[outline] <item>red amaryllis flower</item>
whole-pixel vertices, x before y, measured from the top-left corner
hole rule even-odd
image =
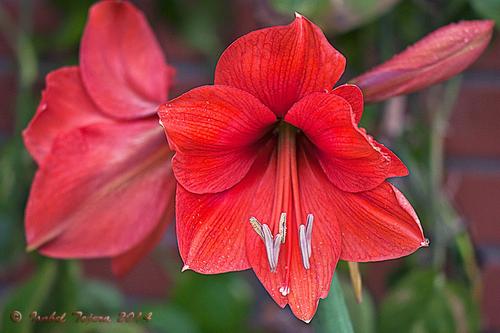
[[[113,257],[113,269],[118,273],[125,272],[158,242],[168,222],[172,220],[175,183],[169,160],[170,153],[155,111],[159,104],[166,101],[172,73],[143,14],[127,2],[106,1],[94,5],[90,10],[80,49],[80,66],[57,69],[46,77],[47,86],[35,116],[24,133],[25,145],[40,167],[34,179],[27,207],[25,224],[28,249],[37,249],[44,255],[61,258]]]
[[[351,261],[370,261],[397,258],[411,253],[426,243],[418,218],[407,200],[386,178],[407,175],[407,169],[391,151],[368,136],[358,125],[363,109],[363,98],[360,89],[353,85],[344,85],[331,90],[344,71],[345,58],[329,44],[320,29],[299,14],[293,23],[252,32],[236,41],[223,53],[216,68],[215,85],[197,88],[160,107],[159,114],[171,147],[176,152],[172,161],[174,173],[180,185],[177,189],[177,235],[181,256],[187,268],[203,273],[218,273],[252,268],[275,301],[283,308],[287,303],[298,318],[309,322],[315,312],[319,299],[327,296],[335,267],[339,259]]]

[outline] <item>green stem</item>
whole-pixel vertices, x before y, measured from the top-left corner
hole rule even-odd
[[[17,134],[21,132],[32,115],[32,105],[30,105],[32,98],[31,88],[37,76],[38,70],[38,66],[34,47],[29,36],[32,11],[31,1],[24,0],[19,3],[20,9],[20,14],[19,25],[16,24],[1,4],[0,7],[0,29],[15,55],[18,69],[18,91],[16,103],[16,108],[15,131]]]
[[[433,263],[438,270],[444,265],[446,248],[446,234],[448,230],[444,225],[449,222],[448,219],[441,219],[442,215],[440,211],[443,207],[443,195],[441,188],[443,183],[444,157],[444,142],[446,131],[453,107],[460,88],[460,78],[454,78],[444,86],[444,93],[439,92],[434,96],[437,98],[431,98],[428,108],[430,110],[435,110],[432,116],[430,139],[430,154],[429,163],[431,199],[431,215],[434,221],[434,234],[435,240]],[[438,101],[437,94],[442,102]],[[435,88],[440,90],[440,87]]]
[[[335,273],[332,280],[332,284],[329,296],[320,303],[317,316],[319,321],[315,322],[316,331],[322,333],[322,332],[349,333],[354,333],[353,327],[345,300],[343,290],[337,275],[339,273]]]

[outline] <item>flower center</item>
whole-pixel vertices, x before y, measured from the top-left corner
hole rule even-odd
[[[314,218],[312,214],[308,214],[306,220],[306,224],[299,224],[302,217],[302,211],[299,190],[299,182],[297,168],[297,148],[296,141],[297,129],[291,125],[281,121],[277,128],[278,134],[277,160],[276,175],[276,184],[273,202],[272,217],[273,221],[279,221],[278,233],[274,236],[268,224],[262,224],[254,217],[250,217],[250,222],[254,230],[264,242],[268,261],[271,272],[277,272],[280,251],[280,247],[286,244],[287,248],[284,269],[284,285],[279,289],[283,296],[286,296],[290,291],[289,285],[292,248],[293,244],[298,244],[301,252],[303,266],[306,270],[310,268],[310,259],[312,252],[311,242],[312,236],[312,230]],[[291,239],[287,242],[286,226],[287,222],[291,225],[295,225],[297,228],[291,228],[288,237]]]

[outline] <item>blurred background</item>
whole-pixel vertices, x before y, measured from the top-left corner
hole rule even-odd
[[[108,260],[67,261],[52,260],[24,250],[23,212],[35,166],[23,146],[20,133],[34,113],[48,72],[65,65],[77,65],[79,42],[91,1],[37,0],[0,0],[0,332],[330,332],[335,329],[334,297],[321,301],[317,315],[309,326],[294,318],[288,309],[282,310],[274,303],[251,272],[204,276],[191,272],[180,273],[181,263],[176,247],[174,228],[170,227],[160,246],[124,278],[112,276]],[[363,303],[355,302],[346,263],[340,263],[338,270],[343,293],[355,332],[500,332],[500,109],[500,41],[495,31],[492,43],[480,59],[462,75],[418,93],[367,106],[361,123],[369,132],[396,152],[410,169],[410,176],[395,181],[415,207],[432,245],[407,258],[385,262],[360,264],[364,285]],[[236,38],[257,28],[291,22],[295,11],[302,13],[322,28],[332,44],[347,57],[347,68],[342,83],[381,62],[440,26],[464,19],[492,18],[500,24],[500,0],[242,0],[145,0],[133,2],[146,14],[171,64],[177,71],[172,98],[198,85],[212,83],[215,64],[222,51]],[[10,313],[15,308],[27,316],[32,309],[44,313],[80,310],[97,314],[116,314],[121,311],[153,312],[153,321],[116,325],[33,324],[25,318],[19,325],[11,322]]]

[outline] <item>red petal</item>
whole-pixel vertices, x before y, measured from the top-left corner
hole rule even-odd
[[[30,153],[39,165],[50,151],[53,142],[57,135],[64,133],[74,128],[88,125],[93,123],[106,122],[110,122],[97,108],[87,94],[83,86],[80,76],[79,71],[77,67],[69,67],[56,70],[48,74],[46,78],[46,89],[42,95],[42,99],[35,115],[23,133],[25,145]]]
[[[58,137],[54,142],[52,150],[35,176],[26,211],[26,235],[29,249],[40,248],[40,252],[49,256],[66,258],[79,257],[109,257],[121,254],[139,244],[158,224],[172,198],[175,181],[168,162],[169,153],[163,136],[155,120],[130,123],[91,125]]]
[[[355,123],[358,124],[361,119],[363,111],[363,97],[362,92],[356,85],[346,84],[332,90],[332,93],[345,99],[351,106],[354,116]],[[396,177],[408,175],[408,170],[406,167],[396,155],[386,147],[376,141],[369,135],[367,135],[365,129],[360,129],[363,134],[369,139],[370,143],[380,149],[383,154],[390,158],[390,164],[388,177]]]
[[[253,199],[247,203],[245,233],[245,239],[244,239],[248,261],[258,278],[266,289],[269,294],[279,306],[283,308],[287,303],[287,298],[280,293],[280,288],[285,286],[285,269],[286,259],[288,255],[288,247],[285,243],[281,248],[276,272],[271,272],[264,243],[260,237],[253,229],[249,222],[249,217],[255,217],[263,224],[267,224],[274,235],[278,234],[279,228],[279,216],[272,216],[273,204],[276,194],[276,170],[277,166],[276,149],[272,153],[271,158],[267,164],[267,169],[261,177],[252,181],[250,194],[253,195]],[[287,225],[292,224],[289,220],[293,214],[288,214],[287,219]],[[290,236],[287,236],[290,243]],[[288,235],[293,234],[288,231]]]
[[[482,21],[465,21],[443,27],[433,32],[415,44],[393,58],[351,81],[362,89],[366,101],[380,101],[398,95],[412,92],[447,79],[461,72],[478,58],[490,41],[494,25],[493,21],[486,20]]]
[[[172,163],[174,172],[179,183],[190,192],[199,194],[220,192],[233,186],[245,176],[256,158],[260,145],[259,140],[268,132],[270,127],[276,120],[275,115],[250,94],[235,88],[220,86],[204,86],[190,91],[168,103],[161,106],[159,110],[159,115],[168,137],[170,145],[176,152]]]
[[[260,185],[269,186],[274,182],[274,169],[268,164],[269,148],[275,143],[271,141],[267,145],[254,165],[245,178],[232,188],[223,192],[212,194],[194,194],[187,191],[181,186],[177,187],[176,224],[179,249],[186,268],[205,274],[213,274],[241,270],[249,268],[245,243],[246,228],[250,225],[249,218],[253,215],[270,210],[269,198],[256,192]]]
[[[341,245],[340,230],[335,217],[336,212],[327,191],[329,187],[333,187],[318,164],[309,160],[302,146],[299,146],[298,167],[298,175],[300,190],[300,200],[303,206],[298,218],[294,213],[293,208],[287,212],[287,234],[285,243],[281,247],[277,271],[274,273],[270,271],[267,255],[262,240],[251,227],[247,225],[247,257],[254,271],[268,292],[279,305],[283,307],[288,303],[296,316],[301,320],[308,321],[312,318],[317,308],[319,299],[327,296],[334,270],[341,252]],[[268,200],[256,203],[252,209],[252,214],[262,223],[267,224],[273,233],[277,235],[279,216],[271,216],[273,199],[275,194],[275,180],[273,176],[276,165],[275,154],[270,163],[270,172],[253,191],[257,198],[267,198]],[[306,270],[303,265],[298,238],[298,229],[300,224],[305,224],[307,213],[314,213],[314,226],[312,236],[312,254],[310,260],[310,269]],[[289,293],[287,297],[283,296],[279,290],[285,287],[289,287]]]
[[[347,101],[351,105],[352,111],[354,115],[354,120],[357,125],[362,118],[363,108],[363,95],[361,91],[357,86],[350,84],[346,84],[336,88],[332,90],[331,94],[332,93],[341,97]]]
[[[308,156],[305,145],[301,145],[298,156],[298,166],[301,200],[303,207],[303,214],[297,223],[305,225],[307,213],[312,213],[314,217],[314,224],[311,243],[312,247],[309,270],[304,269],[298,243],[293,246],[293,252],[290,276],[291,280],[290,294],[288,297],[290,306],[294,314],[300,319],[307,321],[311,320],[317,308],[319,299],[327,297],[336,265],[339,259],[342,246],[341,233],[336,216],[337,212],[327,189],[332,187],[318,163]]]
[[[143,14],[128,2],[114,1],[103,1],[95,5],[90,9],[88,21],[81,41],[80,60],[83,80],[88,91],[97,105],[107,114],[120,118],[134,118],[155,113],[157,105],[167,100],[167,93],[170,83],[171,69],[167,66],[161,49]]]
[[[422,246],[427,246],[419,220],[411,205],[401,193],[390,183],[386,182],[372,190],[359,193],[348,193],[337,190],[332,192],[332,202],[337,208],[337,218],[340,224],[342,232],[342,250],[341,259],[354,262],[375,261],[398,258],[410,254]]]
[[[153,250],[163,237],[167,227],[174,218],[174,200],[173,196],[175,192],[174,186],[172,186],[171,192],[173,197],[169,199],[169,205],[166,210],[164,215],[161,219],[160,223],[151,231],[149,235],[145,238],[137,245],[121,255],[112,258],[112,270],[115,275],[122,276],[126,274],[144,257]],[[175,186],[175,183],[171,184]]]
[[[382,153],[390,159],[390,164],[387,177],[398,177],[407,176],[409,173],[407,168],[397,155],[396,155],[389,149],[382,144],[373,139],[370,135],[366,135],[367,137],[373,145],[379,148]],[[363,131],[364,133],[364,129],[360,129]]]
[[[302,97],[310,93],[331,89],[343,73],[345,66],[345,58],[329,44],[320,29],[304,17],[297,15],[296,19],[290,25],[272,27],[252,32],[238,39],[225,50],[217,65],[215,76],[215,83],[237,87],[254,95],[279,116],[284,115],[289,108]]]
[[[388,176],[391,162],[389,157],[385,155],[375,146],[369,140],[354,122],[354,117],[349,102],[334,94],[322,93],[314,93],[305,97],[293,106],[285,117],[285,121],[301,129],[316,147],[309,152],[318,158],[323,169],[331,182],[344,191],[357,192],[371,189],[382,183]]]

